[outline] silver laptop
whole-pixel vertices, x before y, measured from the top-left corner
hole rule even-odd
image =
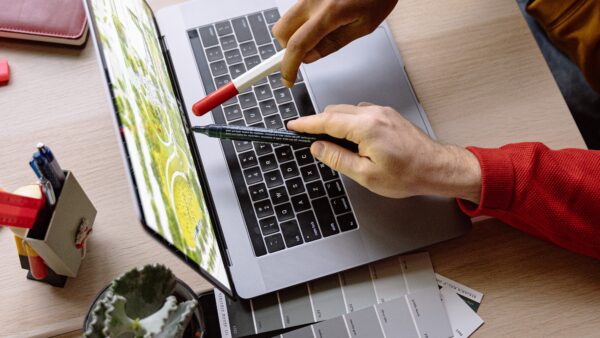
[[[308,148],[212,139],[191,133],[190,126],[214,123],[283,128],[288,120],[319,113],[329,104],[369,102],[393,107],[433,138],[433,132],[425,114],[414,94],[388,27],[384,23],[371,34],[354,42],[337,53],[301,69],[297,83],[291,90],[282,86],[279,72],[275,73],[203,117],[193,116],[190,108],[195,102],[272,55],[281,48],[271,33],[271,28],[294,0],[251,0],[192,1],[165,8],[155,15],[143,0],[86,0],[92,28],[130,176],[140,220],[147,230],[196,270],[225,292],[245,298],[253,297],[390,256],[406,252],[461,235],[469,229],[470,221],[461,213],[452,199],[425,197],[396,200],[377,196],[313,159]]]

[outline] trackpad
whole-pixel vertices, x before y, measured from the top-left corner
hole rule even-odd
[[[380,27],[371,34],[355,41],[339,51],[312,64],[304,66],[305,73],[312,90],[313,97],[320,112],[329,104],[357,104],[361,102],[369,102],[379,105],[392,107],[413,123],[423,130],[428,131],[420,114],[416,100],[411,90],[410,85],[402,64],[384,28]]]

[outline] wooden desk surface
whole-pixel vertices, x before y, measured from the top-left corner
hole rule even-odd
[[[169,265],[178,276],[198,290],[210,289],[210,285],[149,237],[137,222],[95,54],[91,42],[82,51],[0,39],[0,57],[10,59],[13,78],[8,86],[0,87],[0,186],[10,191],[34,181],[27,163],[36,143],[41,140],[52,146],[63,167],[72,170],[99,211],[89,249],[78,278],[69,280],[64,290],[25,280],[25,273],[19,268],[11,232],[0,228],[0,300],[0,336],[48,336],[78,329],[93,297],[113,277],[135,266],[159,262]],[[399,45],[414,86],[440,140],[463,145],[496,146],[511,142],[530,140],[542,141],[552,147],[585,147],[582,139],[514,0],[402,0],[388,21]],[[473,231],[465,237],[429,247],[436,271],[483,292],[486,296],[479,312],[486,322],[477,336],[546,336],[551,335],[592,336],[600,325],[598,314],[600,307],[600,263],[568,252],[524,235],[500,222],[489,220],[475,225]],[[150,0],[155,9],[178,0]]]

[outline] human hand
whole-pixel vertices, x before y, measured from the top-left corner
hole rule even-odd
[[[395,6],[398,0],[300,0],[281,18],[273,28],[273,32],[280,44],[287,49],[281,65],[281,72],[284,84],[289,88],[294,83],[301,63],[311,63],[336,51],[354,40],[370,33],[383,21]]]
[[[288,123],[288,128],[300,132],[316,134],[328,134],[334,137],[347,139],[359,145],[359,153],[354,153],[333,143],[322,141],[314,142],[311,147],[311,153],[319,160],[333,169],[347,176],[375,193],[392,198],[401,198],[419,195],[435,195],[460,198],[479,203],[481,186],[481,174],[479,162],[473,154],[465,149],[457,146],[441,144],[431,139],[419,129],[391,108],[364,104],[358,106],[342,105],[328,106],[323,113],[307,117],[302,117]]]

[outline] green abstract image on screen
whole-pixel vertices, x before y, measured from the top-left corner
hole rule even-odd
[[[176,247],[228,288],[228,281],[198,176],[184,130],[174,92],[159,45],[158,36],[150,11],[143,1],[93,0],[93,8],[100,42],[110,78],[119,116],[138,190],[147,225]]]

